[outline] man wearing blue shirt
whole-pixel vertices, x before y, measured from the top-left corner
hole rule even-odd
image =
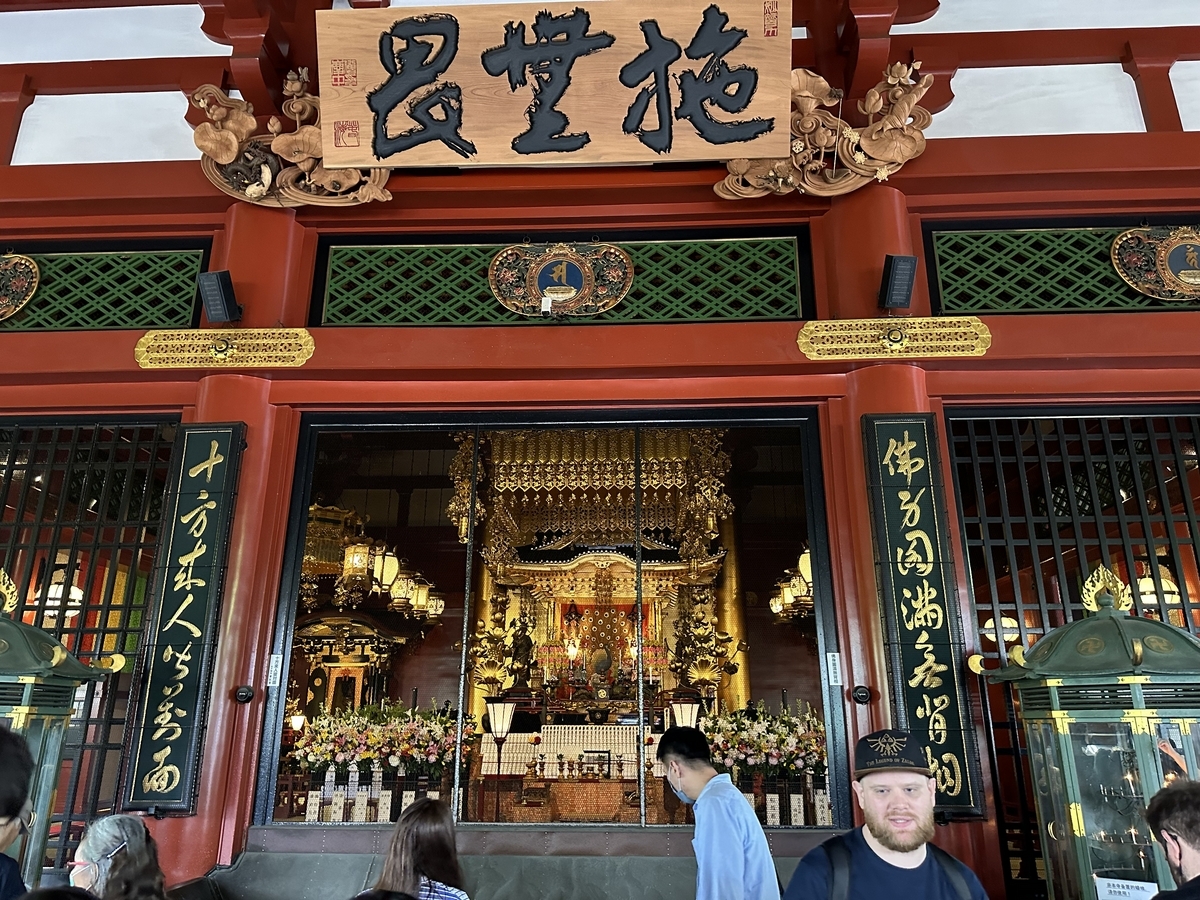
[[[925,900],[988,900],[978,878],[960,862],[933,846],[936,784],[928,767],[924,749],[910,733],[885,729],[866,736],[856,746],[853,788],[866,825],[831,840],[809,852],[800,862],[784,894],[784,900],[874,900],[884,897],[918,898]],[[841,878],[836,877],[834,859],[840,859]]]
[[[697,728],[673,727],[665,732],[659,742],[656,758],[665,765],[667,782],[682,802],[694,805],[695,829],[692,843],[698,866],[696,900],[779,900],[779,882],[766,839],[752,807],[726,774],[718,774],[711,763],[709,742]]]

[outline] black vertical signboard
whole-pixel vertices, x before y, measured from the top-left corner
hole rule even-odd
[[[933,415],[929,414],[863,416],[866,463],[879,582],[881,591],[897,727],[911,732],[921,741],[938,786],[937,810],[968,815],[981,813],[978,761],[969,706],[962,677],[963,652],[962,629],[956,597],[956,581],[949,549],[945,509],[945,486],[942,476]]]
[[[194,813],[219,618],[221,596],[245,427],[244,423],[180,425],[164,507],[166,511],[152,581],[149,620],[141,651],[137,700],[126,738],[124,809],[183,814]]]

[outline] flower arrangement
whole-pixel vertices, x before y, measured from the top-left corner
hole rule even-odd
[[[427,710],[408,710],[399,705],[361,711],[351,711],[316,717],[299,737],[291,754],[303,768],[320,773],[332,766],[346,772],[353,765],[361,771],[368,771],[377,763],[385,769],[402,770],[407,774],[440,775],[445,767],[452,763],[457,737],[457,720],[446,710],[439,710],[436,706]],[[469,751],[468,741],[475,735],[475,724],[471,716],[464,719],[464,755]]]
[[[698,726],[708,738],[711,746],[713,763],[718,770],[747,774],[760,773],[768,777],[785,778],[797,775],[826,776],[827,756],[825,726],[810,705],[797,702],[795,711],[788,709],[777,715],[768,714],[761,701],[756,708],[722,711],[700,718]]]

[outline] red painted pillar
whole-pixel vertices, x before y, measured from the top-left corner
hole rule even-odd
[[[169,885],[204,875],[216,865],[229,864],[243,846],[251,815],[266,689],[266,674],[274,624],[300,415],[290,408],[274,406],[269,402],[270,380],[246,375],[216,373],[201,380],[192,422],[244,421],[248,426],[233,522],[204,745],[196,816],[163,819],[152,826],[157,839],[170,851],[160,854]],[[239,704],[232,697],[238,685],[251,685],[256,693],[251,703]]]
[[[261,207],[246,203],[234,203],[227,209],[224,232],[219,233],[210,262],[210,270],[229,269],[237,302],[244,307],[242,319],[230,327],[253,328],[302,327],[306,325],[313,267],[310,261],[315,251],[316,235],[297,223],[295,210]]]
[[[35,98],[30,77],[25,73],[8,72],[0,76],[0,166],[7,166],[11,161],[23,114]]]
[[[914,249],[912,227],[905,197],[900,191],[885,185],[871,184],[853,193],[833,200],[829,211],[814,226],[814,253],[818,252],[818,243],[823,250],[829,317],[838,319],[876,317],[885,314],[877,305],[885,258],[889,254],[920,256]],[[914,289],[914,304],[907,313],[913,315],[929,315],[927,293]],[[919,270],[917,276],[919,284],[924,274]]]
[[[822,428],[831,528],[830,542],[843,615],[838,623],[846,676],[846,701],[851,745],[868,732],[892,725],[889,685],[863,442],[862,417],[868,414],[930,412],[931,402],[921,361],[866,364],[847,372],[845,395],[829,402]],[[873,185],[834,201],[817,230],[825,264],[828,315],[833,318],[877,318],[887,314],[878,308],[878,296],[885,253],[922,256],[919,247],[914,250],[914,226],[903,194],[889,187]],[[978,873],[992,897],[1004,896],[995,818],[988,822],[960,824],[938,829],[936,841]],[[856,683],[872,688],[872,699],[865,706],[852,703],[848,693]],[[929,316],[928,292],[915,290],[910,315]],[[985,770],[982,791],[989,802],[993,793]]]

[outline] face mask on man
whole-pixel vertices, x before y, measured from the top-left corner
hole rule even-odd
[[[675,784],[671,777],[671,770],[668,765],[666,776],[669,785],[675,794],[682,803],[691,805],[694,801],[683,792],[680,787]]]

